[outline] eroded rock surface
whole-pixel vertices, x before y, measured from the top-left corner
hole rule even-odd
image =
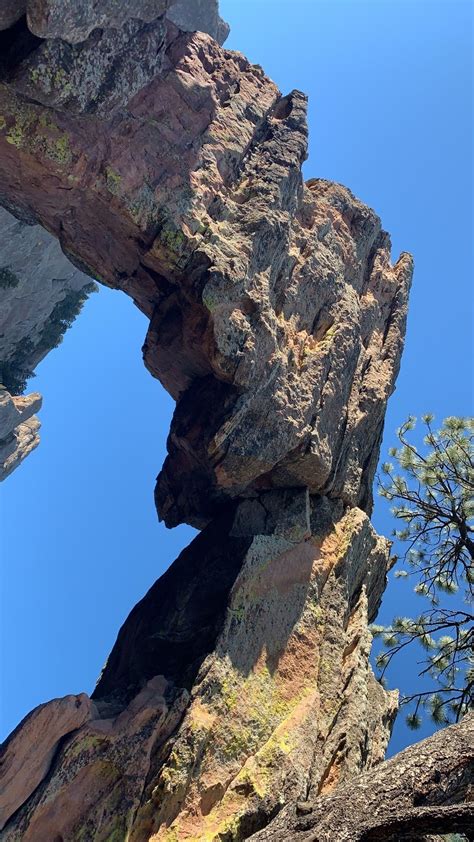
[[[62,252],[57,240],[40,227],[19,221],[0,207],[0,385],[0,480],[5,479],[39,443],[40,421],[33,415],[41,408],[41,397],[37,392],[22,398],[21,394],[39,362],[59,343],[68,325],[79,312],[84,301],[95,286],[88,277],[74,267]]]
[[[41,408],[42,400],[40,393],[33,393],[25,397],[13,396],[0,383],[0,481],[4,480],[39,444],[39,435],[40,423],[35,414]]]
[[[206,840],[245,839],[265,825],[291,798],[330,792],[339,783],[382,760],[396,708],[396,694],[387,694],[373,677],[369,664],[370,636],[366,622],[375,615],[384,585],[388,554],[387,543],[376,536],[365,513],[301,491],[267,493],[251,503],[244,502],[226,522],[210,526],[200,534],[132,612],[121,632],[93,696],[97,718],[93,717],[63,743],[49,775],[5,829],[1,840],[81,839],[107,840],[113,830],[121,840]]]
[[[3,195],[17,214],[35,217],[60,237],[64,249],[78,265],[131,295],[151,320],[144,351],[146,365],[178,401],[168,446],[169,454],[157,486],[158,512],[169,526],[184,521],[203,527],[228,500],[271,487],[305,486],[368,509],[386,402],[398,371],[412,266],[407,254],[391,265],[389,239],[376,215],[343,187],[319,180],[303,185],[300,166],[306,155],[306,100],[298,91],[284,98],[262,72],[239,55],[222,49],[206,35],[184,33],[170,40],[163,72],[139,92],[111,123],[92,115],[72,117],[67,111],[51,111],[17,96],[9,85],[0,88],[0,171]]]
[[[241,842],[266,827],[285,805],[325,795],[382,760],[396,709],[396,694],[386,693],[369,669],[369,623],[378,609],[389,561],[388,544],[373,532],[368,516],[386,403],[394,387],[402,349],[413,261],[405,254],[392,264],[389,239],[376,215],[340,185],[315,178],[304,185],[300,170],[307,148],[306,97],[296,90],[284,97],[260,68],[201,33],[181,32],[176,25],[192,30],[198,17],[221,41],[225,34],[214,3],[162,3],[155,19],[147,19],[149,3],[132,3],[143,11],[130,17],[123,3],[98,29],[96,4],[66,4],[62,22],[54,0],[45,0],[47,39],[40,41],[21,21],[1,35],[5,55],[0,73],[0,201],[20,219],[41,224],[56,237],[78,269],[129,295],[151,320],[144,347],[145,364],[177,401],[168,444],[168,456],[156,486],[157,509],[168,526],[185,521],[204,529],[134,609],[123,626],[93,694],[94,716],[60,742],[48,772],[9,818],[0,837],[4,842],[91,839],[101,842]]]

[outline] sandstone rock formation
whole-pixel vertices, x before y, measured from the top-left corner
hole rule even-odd
[[[396,694],[385,692],[371,673],[369,621],[377,612],[389,563],[388,545],[370,526],[371,492],[387,401],[394,387],[402,349],[412,262],[406,253],[392,264],[389,239],[376,215],[342,186],[315,178],[304,185],[300,168],[306,154],[305,97],[297,90],[284,97],[259,68],[202,33],[184,32],[201,22],[221,41],[226,34],[213,2],[138,2],[98,7],[83,0],[65,5],[62,19],[54,0],[30,2],[25,20],[3,32],[4,59],[0,79],[0,200],[22,221],[39,223],[56,236],[75,266],[107,285],[125,291],[151,320],[144,347],[145,364],[177,400],[165,464],[155,489],[158,512],[169,526],[185,521],[204,529],[128,616],[99,680],[86,719],[65,731],[58,715],[59,699],[45,705],[17,730],[3,752],[34,743],[34,726],[42,716],[49,738],[34,750],[36,776],[15,789],[7,778],[1,840],[215,842],[298,837],[301,814],[306,828],[317,827],[318,807],[353,780],[373,781],[386,793],[384,772],[377,777],[396,710]],[[341,821],[341,833],[328,824],[336,842],[349,839]],[[459,786],[456,798],[466,800],[467,787]],[[408,784],[401,799],[408,810]]]
[[[387,694],[373,677],[368,661],[371,640],[366,621],[375,615],[384,585],[388,553],[386,542],[376,536],[365,513],[301,491],[268,492],[250,503],[244,502],[223,523],[213,523],[198,536],[134,610],[123,627],[93,696],[98,717],[73,730],[57,752],[50,774],[6,826],[2,840],[72,839],[109,839],[114,828],[119,840],[243,839],[264,826],[289,799],[331,790],[336,784],[382,760],[397,704],[396,694]],[[50,703],[49,729],[55,727],[57,701]],[[48,717],[48,704],[41,711]]]
[[[40,442],[38,432],[41,424],[34,414],[41,408],[42,399],[40,393],[33,393],[25,397],[14,397],[0,384],[0,481],[4,480]]]
[[[254,836],[255,842],[302,842],[311,839],[320,842],[399,842],[403,840],[438,842],[457,842],[474,839],[474,807],[472,793],[474,770],[474,714],[469,714],[462,721],[407,749],[370,772],[360,775],[331,794],[306,803],[289,805],[263,830]]]
[[[412,261],[405,254],[392,267],[389,240],[376,216],[342,187],[317,180],[303,186],[300,168],[306,154],[305,98],[296,92],[284,98],[260,69],[201,34],[178,34],[171,27],[164,71],[138,93],[112,123],[92,114],[70,115],[68,107],[54,112],[15,94],[22,61],[13,73],[14,82],[0,89],[0,169],[5,199],[20,217],[35,218],[59,236],[63,247],[77,265],[130,295],[152,321],[145,345],[145,363],[178,401],[169,442],[169,455],[156,488],[159,512],[169,526],[185,520],[201,528],[230,500],[275,487],[308,486],[313,493],[325,493],[368,509],[386,402],[398,371]]]
[[[39,706],[20,723],[3,747],[1,762],[0,807],[0,830],[6,821],[25,801],[42,781],[49,770],[60,740],[63,736],[80,727],[90,718],[94,707],[85,693],[78,696],[70,696]]]
[[[40,409],[41,397],[36,393],[23,397],[19,396],[38,364],[61,339],[62,334],[94,286],[89,277],[77,270],[63,254],[56,239],[38,226],[19,221],[0,207],[0,382],[2,386],[0,393],[0,480],[5,479],[39,443],[39,420],[32,415]]]

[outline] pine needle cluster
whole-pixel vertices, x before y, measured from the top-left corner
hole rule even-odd
[[[413,643],[419,644],[423,652],[419,674],[432,680],[432,690],[411,693],[403,697],[402,704],[408,705],[407,723],[412,729],[420,726],[423,712],[428,712],[434,722],[441,726],[460,719],[474,704],[474,662],[473,655],[474,633],[473,615],[474,555],[474,418],[446,418],[439,430],[433,431],[433,415],[424,415],[423,420],[426,429],[423,449],[410,442],[409,433],[415,429],[416,418],[410,417],[397,432],[400,445],[389,452],[393,462],[384,463],[378,481],[379,493],[392,504],[392,513],[402,525],[393,532],[394,539],[403,549],[401,553],[402,567],[394,574],[399,577],[414,577],[414,590],[422,598],[424,607],[417,617],[395,617],[389,626],[373,625],[373,635],[382,639],[383,648],[376,661],[382,680],[392,660]],[[452,594],[458,594],[455,607],[449,604]]]

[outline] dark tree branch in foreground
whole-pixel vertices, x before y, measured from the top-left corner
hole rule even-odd
[[[337,788],[333,794],[322,796],[303,804],[291,804],[284,808],[266,828],[251,837],[256,842],[375,842],[403,842],[422,841],[427,834],[463,833],[470,841],[474,835],[474,714],[469,714],[461,722],[440,731],[431,737],[406,749],[394,757]]]

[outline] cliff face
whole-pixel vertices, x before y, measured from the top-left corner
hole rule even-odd
[[[4,767],[7,771],[36,744],[35,760],[43,775],[25,772],[24,787],[13,804],[0,801],[4,814],[26,801],[1,833],[2,840],[76,839],[243,840],[264,826],[289,800],[330,791],[339,783],[382,760],[396,708],[396,694],[387,694],[373,677],[368,661],[371,640],[366,621],[375,615],[383,588],[388,555],[386,542],[376,536],[365,514],[302,491],[266,492],[258,500],[238,506],[233,516],[207,526],[136,607],[123,627],[87,710],[82,697],[77,699],[78,722],[63,724],[58,705],[74,708],[74,702],[56,700],[34,711],[6,745]],[[39,731],[47,733],[49,740],[36,739]]]
[[[25,224],[0,207],[0,382],[3,387],[0,400],[0,481],[10,474],[39,443],[39,421],[34,415],[41,407],[41,396],[37,393],[20,397],[35,368],[48,352],[60,342],[63,334],[94,286],[89,277],[75,269],[62,252],[56,239],[39,226]]]
[[[303,186],[300,166],[306,155],[305,97],[296,92],[284,98],[260,69],[201,34],[179,34],[170,26],[162,72],[140,91],[112,121],[93,115],[49,110],[16,95],[18,69],[12,72],[14,82],[1,88],[0,170],[5,198],[16,213],[30,220],[33,215],[58,237],[72,260],[107,283],[130,294],[151,320],[144,351],[146,365],[177,400],[167,459],[157,487],[158,510],[169,526],[184,520],[202,527],[230,500],[273,487],[305,486],[367,509],[386,402],[398,370],[412,262],[406,254],[391,265],[389,240],[376,216],[344,188],[318,181]]]
[[[177,400],[165,464],[155,488],[158,512],[169,526],[186,521],[204,529],[129,615],[91,699],[55,700],[33,712],[3,747],[7,784],[0,800],[4,840],[18,840],[242,840],[263,829],[287,802],[326,792],[382,759],[397,701],[376,682],[369,667],[369,620],[375,616],[385,582],[389,549],[370,527],[371,489],[386,408],[399,369],[412,264],[405,254],[392,266],[389,239],[376,215],[342,186],[316,179],[303,184],[300,168],[306,154],[305,97],[297,91],[284,97],[260,69],[203,34],[178,31],[197,10],[221,39],[225,33],[213,5],[155,3],[153,20],[146,2],[130,22],[123,5],[110,30],[89,19],[64,16],[66,31],[53,31],[39,44],[15,26],[4,34],[9,59],[0,82],[0,179],[3,203],[23,220],[38,221],[56,236],[77,267],[128,293],[151,320],[143,351],[146,365]],[[7,774],[34,744],[34,774],[24,774],[15,790]],[[140,52],[144,76],[127,75]],[[104,86],[102,54],[93,62],[98,49],[108,58],[108,84]],[[53,0],[47,19],[55,21]]]

